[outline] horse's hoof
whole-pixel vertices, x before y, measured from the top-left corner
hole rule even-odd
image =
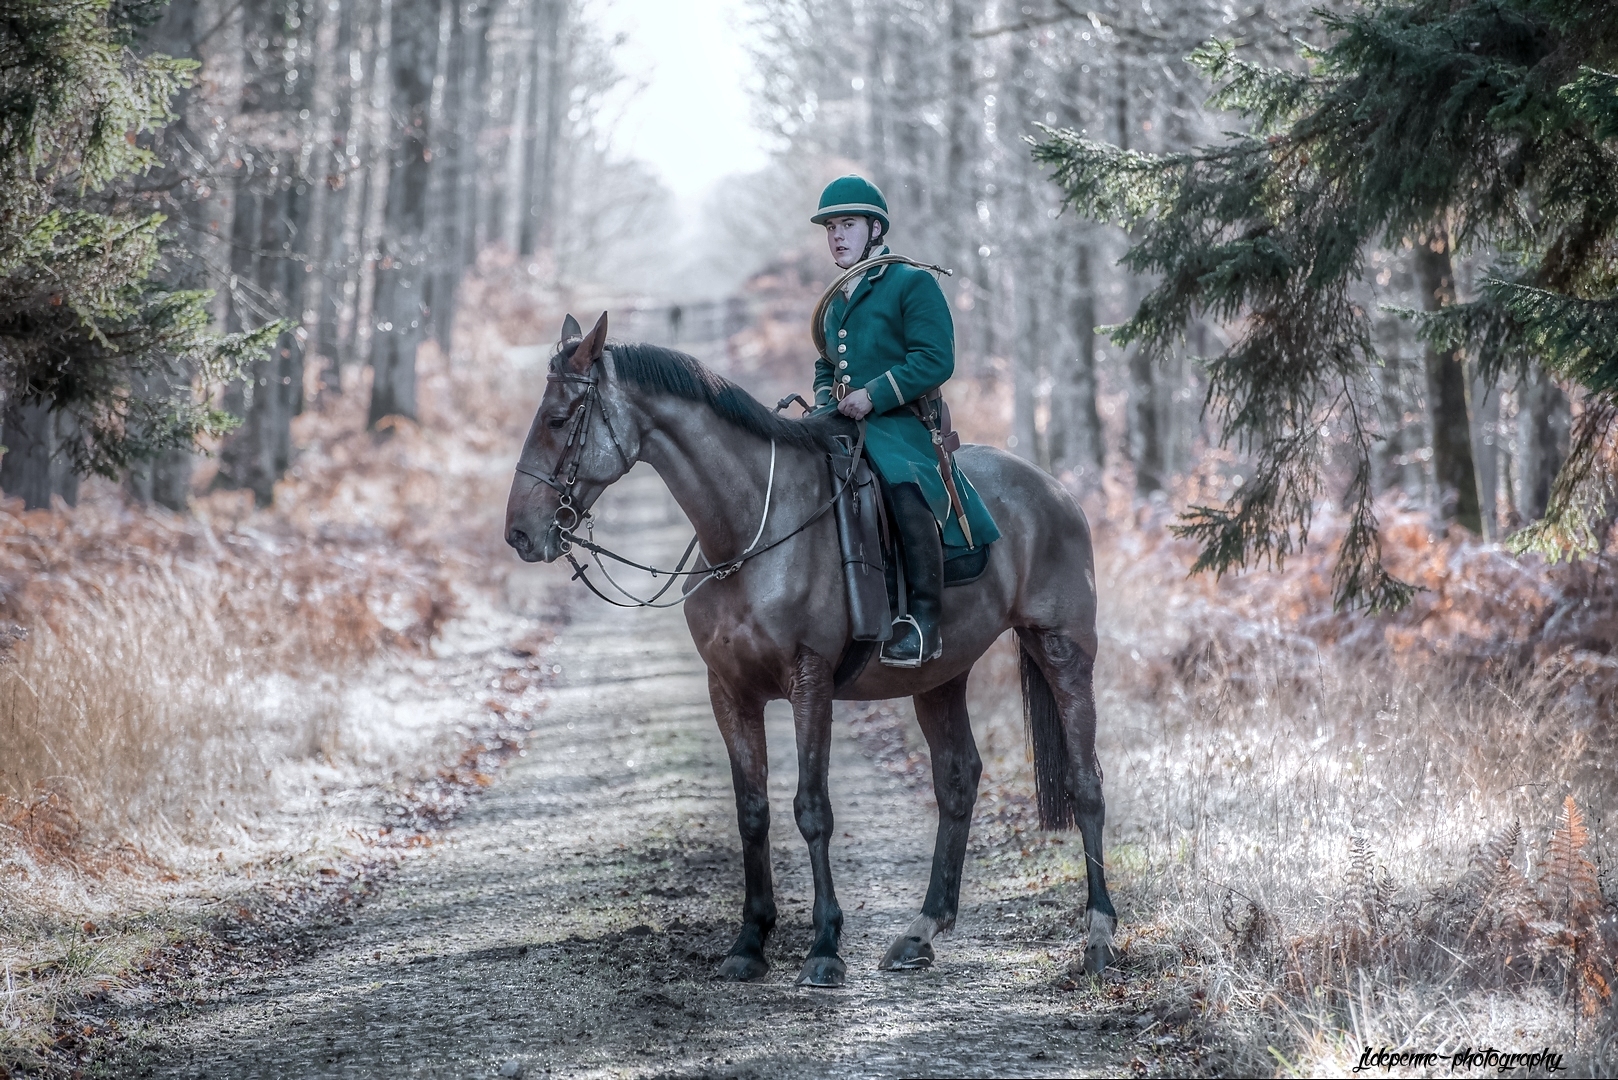
[[[935,959],[935,953],[930,943],[925,942],[918,936],[907,935],[897,938],[889,948],[879,966],[879,970],[894,971],[918,970],[930,967]]]
[[[844,962],[837,956],[809,957],[805,963],[797,980],[797,985],[821,988],[837,988],[843,986],[846,969]]]
[[[1090,910],[1086,913],[1087,945],[1082,961],[1082,970],[1085,975],[1098,975],[1117,960],[1119,952],[1113,945],[1113,936],[1116,926],[1116,917]]]
[[[1082,969],[1084,974],[1092,976],[1101,974],[1106,968],[1114,963],[1118,957],[1118,951],[1108,942],[1096,942],[1087,946],[1082,961]]]
[[[758,980],[768,973],[768,965],[762,958],[739,955],[730,955],[723,961],[718,970],[718,977],[723,980],[740,982]]]

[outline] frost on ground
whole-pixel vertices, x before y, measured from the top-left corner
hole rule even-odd
[[[312,919],[338,918],[401,853],[422,844],[519,749],[547,679],[541,660],[559,609],[543,595],[519,611],[501,600],[506,557],[499,526],[512,446],[525,428],[541,379],[532,357],[506,356],[508,340],[543,340],[536,321],[546,299],[508,291],[465,336],[455,365],[431,349],[422,351],[423,416],[374,435],[364,431],[365,386],[351,377],[341,394],[321,390],[311,370],[310,406],[294,425],[300,453],[272,508],[257,511],[244,493],[209,491],[207,462],[197,478],[194,513],[186,518],[131,504],[111,484],[88,482],[78,508],[23,513],[15,502],[0,506],[0,1071],[75,1068],[105,1042],[79,1011],[112,994],[150,992],[155,977],[243,967],[289,947],[282,937]]]
[[[429,848],[403,863],[347,923],[321,930],[307,957],[241,978],[201,980],[191,995],[150,1008],[113,1003],[127,1040],[108,1069],[163,1077],[492,1076],[513,1060],[530,1076],[1118,1075],[1149,1042],[1135,1010],[1079,1003],[1061,980],[1082,938],[1077,917],[1082,890],[1031,891],[1017,847],[984,846],[971,862],[960,928],[939,943],[939,962],[930,972],[881,973],[877,961],[917,911],[926,888],[936,820],[911,786],[871,763],[854,731],[837,725],[831,777],[837,834],[832,850],[850,974],[845,990],[815,991],[793,986],[811,936],[809,863],[790,811],[797,775],[790,716],[779,704],[769,712],[773,852],[780,920],[769,950],[772,972],[754,985],[717,982],[712,977],[738,930],[743,879],[728,764],[707,700],[705,675],[679,612],[629,612],[580,602],[547,656],[553,682],[522,757]],[[679,553],[688,535],[653,476],[638,474],[609,496],[613,537],[658,557]],[[521,606],[522,588],[566,575],[552,566],[513,577],[510,595]]]
[[[741,888],[729,780],[688,638],[677,616],[615,615],[583,599],[575,624],[558,626],[566,571],[516,567],[498,537],[510,457],[539,393],[538,350],[505,353],[504,343],[547,340],[544,305],[473,283],[468,364],[423,356],[423,418],[364,434],[361,385],[320,402],[298,421],[302,454],[271,512],[209,494],[191,521],[128,508],[104,486],[74,513],[0,514],[0,942],[0,1066],[107,1075],[526,1075],[1027,1074],[1340,1075],[1366,1047],[1559,1049],[1570,1069],[1614,1072],[1611,711],[1618,698],[1618,596],[1609,559],[1551,569],[1431,528],[1419,512],[1384,508],[1392,569],[1425,588],[1408,612],[1373,619],[1330,611],[1331,511],[1323,507],[1312,552],[1276,575],[1188,579],[1189,552],[1168,537],[1160,505],[1134,503],[1114,476],[1094,505],[1103,636],[1098,675],[1111,878],[1122,916],[1123,962],[1100,981],[1070,979],[1084,869],[1075,838],[1036,830],[1013,652],[1003,641],[977,667],[969,701],[986,763],[958,928],[929,973],[879,977],[874,961],[922,899],[933,828],[925,750],[904,704],[840,708],[833,790],[852,985],[829,996],[790,987],[809,929],[803,844],[791,822],[792,740],[778,718],[771,727],[781,920],[769,981],[741,988],[708,981],[734,933]],[[600,528],[636,547],[675,522],[655,482],[635,481],[601,506]],[[962,385],[956,412],[988,439],[1009,411],[989,383]],[[1219,455],[1173,499],[1186,505],[1223,482]]]
[[[1611,726],[1618,620],[1610,559],[1554,568],[1513,558],[1496,546],[1432,532],[1421,514],[1390,508],[1389,557],[1395,571],[1425,587],[1410,609],[1392,617],[1334,613],[1330,605],[1331,516],[1312,550],[1282,572],[1215,580],[1187,575],[1196,551],[1168,536],[1161,509],[1117,500],[1091,508],[1098,538],[1101,648],[1097,669],[1101,761],[1106,773],[1108,870],[1121,920],[1121,985],[1075,985],[1074,998],[1099,1005],[1115,994],[1157,1018],[1153,1072],[1229,1075],[1345,1075],[1368,1046],[1455,1053],[1468,1047],[1563,1053],[1565,1066],[1611,1076],[1618,1066],[1612,991],[1618,935],[1610,876],[1615,805]],[[974,840],[991,851],[1012,836],[1033,889],[1083,880],[1056,837],[1035,832],[1014,654],[1004,641],[975,670],[969,701],[986,765]],[[926,785],[925,747],[903,707],[861,710],[862,735],[890,768]]]

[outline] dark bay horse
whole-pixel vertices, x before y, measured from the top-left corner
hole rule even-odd
[[[770,856],[764,706],[783,698],[792,706],[799,771],[794,814],[809,851],[814,883],[814,942],[797,981],[814,986],[841,986],[846,968],[838,952],[843,917],[835,896],[828,850],[834,826],[827,784],[833,701],[911,697],[931,756],[939,820],[930,884],[920,913],[882,959],[885,971],[930,965],[933,938],[955,924],[968,831],[982,768],[964,704],[968,674],[976,661],[1007,628],[1018,633],[1025,714],[1032,734],[1041,825],[1052,828],[1079,826],[1085,848],[1088,890],[1084,970],[1097,973],[1112,959],[1116,917],[1105,883],[1102,856],[1104,806],[1091,675],[1097,646],[1092,546],[1086,518],[1073,496],[1039,468],[991,447],[964,446],[957,457],[1003,531],[981,578],[945,592],[944,655],[913,670],[871,664],[837,684],[839,662],[851,648],[847,603],[833,514],[815,515],[834,494],[825,456],[836,435],[853,433],[854,424],[837,415],[796,420],[777,416],[740,389],[673,349],[607,342],[605,313],[587,336],[569,315],[509,495],[505,538],[525,561],[555,561],[594,500],[640,460],[656,469],[695,528],[704,564],[721,572],[687,579],[687,624],[708,671],[712,707],[730,757],[746,870],[741,931],[719,974],[742,981],[766,974],[765,941],[776,920]]]

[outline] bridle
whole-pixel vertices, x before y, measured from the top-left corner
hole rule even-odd
[[[771,439],[771,455],[763,512],[753,540],[740,555],[717,565],[685,569],[699,542],[694,534],[672,572],[631,560],[593,542],[593,516],[589,510],[579,510],[575,501],[579,468],[590,439],[592,413],[598,414],[606,433],[626,471],[634,464],[618,437],[599,392],[598,359],[588,375],[566,372],[548,372],[547,381],[585,384],[585,390],[570,419],[567,438],[549,475],[518,461],[515,472],[551,487],[561,496],[552,520],[562,541],[561,551],[574,570],[573,580],[580,580],[599,598],[615,606],[665,608],[681,604],[710,580],[723,580],[738,571],[748,561],[786,542],[826,515],[851,480],[844,479],[825,503],[790,533],[759,547],[769,518],[777,463],[777,443]],[[650,598],[637,597],[615,582],[601,557],[656,576],[667,575],[669,580]],[[603,594],[586,574],[588,567],[578,561],[572,550],[575,545],[589,552],[597,568],[612,587],[631,602],[625,603]],[[700,577],[700,581],[669,603],[657,603],[679,578]],[[852,454],[856,467],[865,443],[865,426],[862,421]],[[590,537],[581,537],[574,531],[582,525]],[[777,405],[777,413],[786,406],[790,397]]]
[[[583,383],[586,388],[570,419],[567,439],[550,474],[546,475],[524,465],[520,459],[515,468],[516,472],[546,484],[559,493],[560,501],[552,521],[566,536],[590,515],[587,510],[581,514],[574,504],[574,494],[578,481],[578,470],[589,441],[591,410],[599,412],[608,437],[627,471],[633,464],[617,436],[599,394],[599,379],[593,375],[583,375],[570,372],[549,372],[547,382]],[[565,511],[571,517],[567,524],[561,519]],[[566,480],[557,480],[566,469]]]

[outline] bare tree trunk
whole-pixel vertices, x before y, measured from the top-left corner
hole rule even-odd
[[[260,148],[252,176],[244,177],[237,189],[233,235],[236,245],[233,261],[236,284],[227,329],[238,331],[262,324],[282,312],[300,310],[304,264],[292,251],[300,200],[291,173],[296,160],[290,155]],[[243,421],[221,444],[216,486],[251,489],[259,506],[272,504],[275,484],[289,465],[292,453],[290,423],[302,406],[302,348],[295,332],[282,332],[270,356],[249,364],[246,378],[227,386],[223,406]]]
[[[327,306],[325,294],[330,274],[331,253],[341,246],[328,238],[331,217],[329,211],[335,191],[329,179],[340,173],[333,146],[337,97],[336,71],[341,14],[340,6],[326,1],[314,4],[315,17],[312,84],[309,121],[304,127],[304,138],[297,175],[304,178],[308,186],[307,222],[301,243],[307,262],[304,268],[307,277],[304,310],[295,314],[303,326],[305,342],[327,361],[322,374],[322,385],[340,384],[337,356],[322,350],[321,343],[335,336],[322,330]]]
[[[1035,238],[1042,224],[1032,186],[1039,179],[1020,168],[1013,182],[1016,186],[1010,205],[1013,218],[1008,228],[1014,243],[1006,253],[1013,268],[1013,434],[1017,440],[1016,453],[1028,460],[1044,464],[1036,424],[1041,362],[1040,277],[1045,255]],[[1020,74],[1031,61],[1027,34],[1014,34],[1009,52],[1010,77],[1006,84],[1010,106],[1006,119],[1008,128],[1024,123],[1031,110],[1030,88]]]
[[[1568,450],[1571,425],[1571,410],[1567,397],[1544,370],[1536,364],[1531,367],[1519,386],[1518,437],[1519,441],[1520,479],[1518,486],[1518,509],[1524,519],[1531,521],[1542,518],[1547,508],[1553,483]]]
[[[170,215],[183,240],[185,255],[177,246],[165,262],[164,283],[177,288],[215,290],[212,315],[222,323],[228,316],[230,254],[228,241],[234,185],[228,176],[232,154],[231,121],[240,111],[243,79],[242,12],[229,0],[176,0],[168,5],[147,39],[153,51],[200,62],[195,83],[175,101],[176,121],[155,136],[157,154],[165,164],[163,180],[176,193],[184,193]],[[138,501],[155,503],[177,511],[187,508],[195,457],[190,447],[175,447],[133,464],[124,480],[125,491]],[[173,370],[136,379],[130,393],[150,400],[190,394],[193,372],[182,365]]]
[[[296,69],[296,50],[263,49],[266,41],[289,41],[297,36],[293,9],[273,6],[248,10],[243,42],[257,53],[253,79],[247,85],[261,133],[238,151],[241,162],[233,204],[231,285],[226,326],[231,332],[254,328],[279,317],[301,314],[306,275],[302,246],[307,238],[306,205],[307,186],[298,175],[299,154],[291,148],[299,130],[299,114],[305,102],[302,80],[286,77]],[[274,485],[290,464],[292,451],[290,421],[302,408],[303,344],[299,333],[282,332],[271,355],[249,365],[247,377],[228,386],[223,405],[243,421],[221,444],[216,486],[248,488],[262,507],[273,502]]]
[[[1146,494],[1162,490],[1165,482],[1165,465],[1158,399],[1158,390],[1151,355],[1138,344],[1128,349],[1129,394],[1128,413],[1130,450],[1135,466],[1137,493]],[[1131,148],[1132,122],[1130,106],[1130,68],[1128,55],[1120,49],[1114,106],[1119,148],[1126,150]],[[1134,311],[1140,298],[1139,282],[1131,275],[1128,279],[1125,292],[1125,311]]]
[[[957,330],[958,353],[972,354],[981,351],[971,346],[975,339],[974,329],[980,324],[985,313],[977,307],[976,223],[972,160],[977,121],[973,111],[977,98],[972,84],[973,44],[970,34],[976,5],[975,0],[951,0],[948,17],[947,136],[945,179],[944,220],[939,223],[948,246],[942,256],[957,271],[953,289],[958,321],[966,323]]]
[[[458,17],[459,0],[440,0],[439,47],[429,121],[432,162],[427,218],[425,224],[427,250],[423,276],[423,335],[436,341],[448,351],[455,295],[460,272],[456,231],[459,219],[456,212],[459,178],[460,101],[460,73],[463,57],[463,20]]]
[[[1080,236],[1073,259],[1072,334],[1075,355],[1057,365],[1054,375],[1047,440],[1053,472],[1070,472],[1084,487],[1098,486],[1104,462],[1104,450],[1097,398],[1096,349],[1095,340],[1096,312],[1092,262],[1092,246],[1087,236]]]
[[[77,478],[70,469],[64,467],[58,421],[62,415],[47,402],[22,404],[14,403],[6,411],[0,432],[6,451],[0,458],[0,490],[8,497],[23,499],[26,510],[49,508],[53,494],[62,496],[71,506],[77,495]]]
[[[545,6],[544,21],[545,85],[545,127],[539,137],[539,159],[529,204],[529,218],[534,226],[534,248],[548,252],[557,246],[557,170],[561,161],[561,139],[568,101],[568,58],[563,30],[569,13],[567,0],[551,0]]]
[[[439,48],[440,4],[434,0],[404,0],[396,10],[396,26],[390,57],[392,82],[401,128],[389,180],[385,228],[377,274],[375,309],[376,326],[371,349],[373,380],[368,423],[373,428],[387,416],[417,416],[415,359],[426,316],[424,289],[429,270],[426,240],[431,164],[430,104],[443,50]]]
[[[518,76],[514,96],[514,107],[506,141],[505,162],[504,203],[500,234],[501,241],[512,252],[520,252],[523,233],[524,216],[530,206],[525,185],[527,163],[531,160],[526,151],[536,103],[537,83],[541,73],[535,71],[530,52],[516,63]],[[536,5],[526,4],[519,9],[519,35],[521,40],[531,42],[538,32],[536,25]]]
[[[379,0],[354,0],[347,60],[349,85],[347,128],[343,142],[345,157],[339,176],[342,185],[343,211],[340,238],[341,260],[335,267],[331,294],[333,310],[331,355],[336,362],[326,389],[340,390],[340,368],[354,363],[360,355],[362,310],[369,311],[369,292],[363,289],[370,261],[367,239],[375,156],[375,124],[372,106],[377,64],[382,60],[377,45],[381,25]]]
[[[484,91],[490,79],[490,59],[489,34],[492,23],[492,3],[481,3],[465,14],[466,25],[463,38],[464,55],[459,102],[460,129],[458,145],[459,199],[456,208],[458,219],[457,235],[460,245],[457,261],[462,268],[473,266],[481,245],[479,226],[484,189],[481,177],[479,146],[486,121],[487,111]]]
[[[1497,540],[1499,533],[1498,503],[1500,462],[1498,439],[1500,409],[1500,396],[1496,390],[1481,379],[1473,379],[1470,388],[1470,400],[1473,404],[1471,438],[1476,465],[1482,535],[1487,541]]]
[[[1478,487],[1472,451],[1466,376],[1462,352],[1441,352],[1429,344],[1425,351],[1429,409],[1432,419],[1432,450],[1441,519],[1455,521],[1481,536],[1482,532]],[[1440,228],[1415,245],[1415,266],[1424,309],[1433,312],[1454,302],[1454,279],[1447,230]]]
[[[366,184],[364,213],[361,219],[356,267],[352,349],[356,358],[371,357],[378,318],[376,310],[377,279],[393,169],[391,165],[395,140],[389,105],[392,82],[390,73],[394,43],[395,0],[376,0],[372,58],[368,75],[364,161]]]

